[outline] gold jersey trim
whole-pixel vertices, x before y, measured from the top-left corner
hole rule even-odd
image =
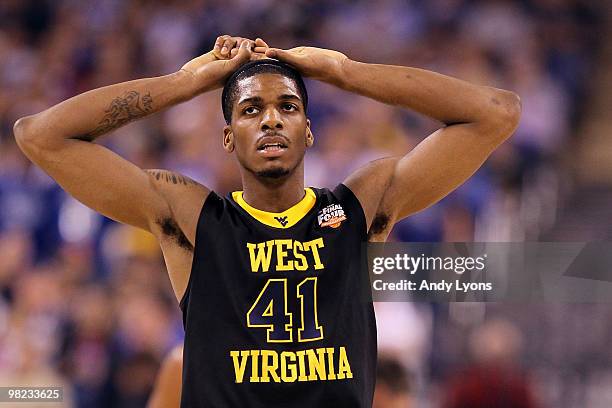
[[[314,192],[311,188],[305,188],[305,196],[296,204],[290,208],[280,213],[269,212],[257,209],[248,204],[243,197],[243,191],[236,191],[232,193],[232,197],[235,202],[249,214],[258,221],[268,226],[276,228],[284,229],[292,227],[298,222],[312,209],[316,202],[316,196]]]
[[[242,191],[234,191],[231,196],[237,204],[254,218],[258,221],[270,227],[283,229],[292,227],[300,221],[314,206],[317,200],[317,197],[311,187],[304,188],[304,197],[298,203],[282,212],[278,213],[263,211],[249,205],[242,196]]]

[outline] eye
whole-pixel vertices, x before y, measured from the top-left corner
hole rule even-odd
[[[296,105],[291,103],[286,103],[282,104],[282,109],[289,112],[297,111],[298,109]]]
[[[249,115],[255,114],[259,112],[259,110],[257,107],[253,106],[249,106],[243,110],[243,113]]]

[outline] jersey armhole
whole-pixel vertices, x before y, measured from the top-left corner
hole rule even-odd
[[[358,228],[360,232],[361,237],[364,242],[367,242],[367,226],[366,222],[365,213],[358,199],[349,187],[342,183],[339,183],[334,190],[334,195],[339,199],[342,204],[346,205],[350,212],[358,214]]]
[[[207,211],[208,208],[213,206],[215,202],[219,200],[219,196],[215,192],[211,190],[208,195],[203,204],[199,214],[196,228],[196,232],[194,244],[192,264],[189,273],[190,273],[187,286],[179,303],[179,307],[183,313],[183,322],[185,322],[184,316],[186,311],[185,308],[188,301],[193,279],[193,273],[195,264],[196,264],[199,252],[198,249],[198,245],[199,239],[202,233],[204,214],[211,211]]]

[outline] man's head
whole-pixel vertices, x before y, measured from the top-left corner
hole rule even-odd
[[[289,175],[302,164],[305,150],[314,143],[309,121],[306,117],[307,92],[300,74],[289,65],[272,59],[262,59],[245,64],[228,79],[223,90],[222,99],[223,112],[227,125],[224,129],[223,147],[229,152],[236,152],[237,158],[243,169],[259,177],[276,179]]]

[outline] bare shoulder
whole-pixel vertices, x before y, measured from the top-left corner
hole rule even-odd
[[[151,231],[156,237],[161,247],[169,276],[176,297],[178,301],[182,299],[188,284],[194,253],[197,226],[200,213],[204,202],[211,191],[199,183],[181,174],[165,170],[145,170],[153,187],[157,192],[157,196],[161,197],[164,205],[163,210],[155,214],[155,218],[151,223]]]
[[[401,157],[387,157],[370,162],[357,170],[346,179],[344,183],[355,195],[359,201],[364,211],[368,228],[368,234],[369,240],[377,240],[382,235],[388,234],[394,222],[394,215],[390,208],[389,209],[381,208],[382,200],[392,180],[395,168]]]
[[[193,250],[194,245],[198,219],[202,206],[210,191],[208,188],[188,177],[178,173],[167,170],[155,169],[145,170],[154,187],[163,198],[166,204],[166,211],[158,215],[154,225],[154,235],[165,240],[170,239],[179,247],[186,250]]]

